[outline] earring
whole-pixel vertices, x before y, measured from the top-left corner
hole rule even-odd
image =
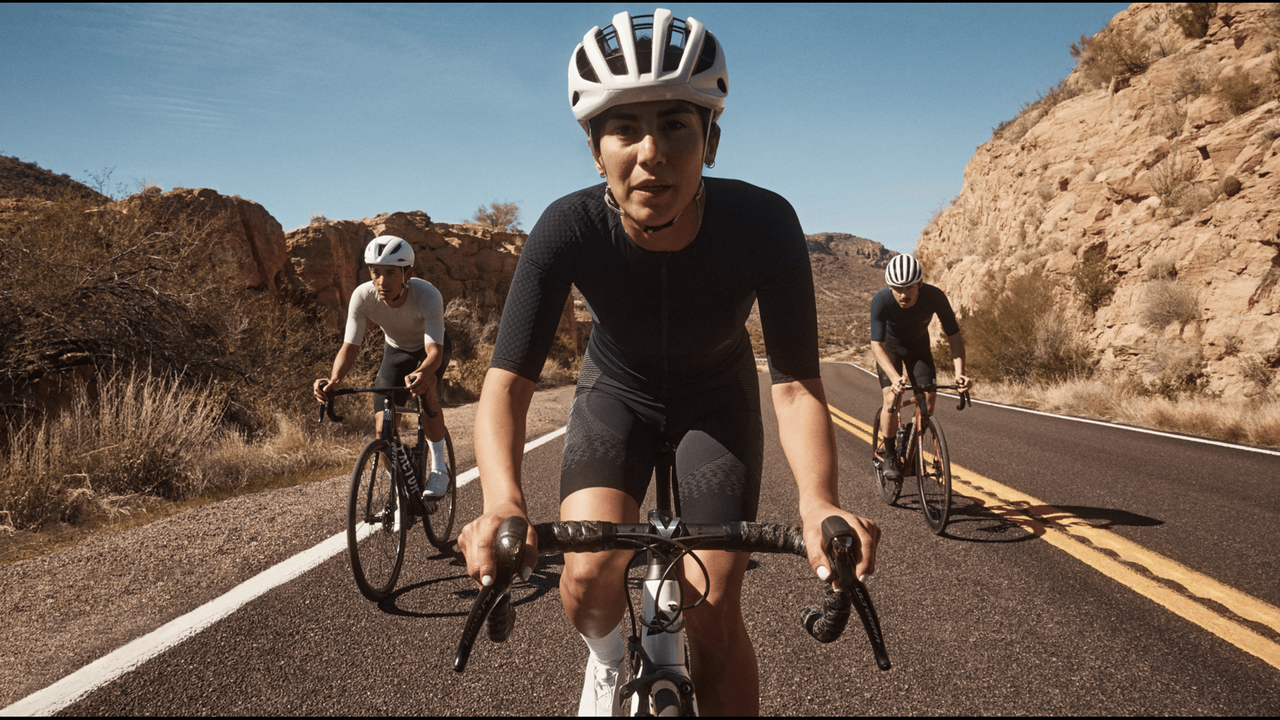
[[[599,175],[601,178],[605,178],[606,177],[606,173],[600,170]]]

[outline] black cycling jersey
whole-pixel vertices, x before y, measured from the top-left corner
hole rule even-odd
[[[870,312],[870,337],[872,342],[888,342],[891,338],[907,348],[929,347],[928,326],[935,313],[940,321],[945,335],[950,336],[960,332],[955,314],[944,292],[935,286],[922,283],[916,303],[909,308],[901,308],[894,298],[891,288],[883,288],[872,298]]]
[[[807,247],[797,216],[788,202],[776,194],[740,181],[707,178],[705,211],[699,232],[691,244],[677,252],[654,252],[639,247],[626,233],[618,216],[603,202],[605,183],[579,191],[554,202],[543,214],[526,242],[506,302],[491,366],[537,381],[572,285],[578,286],[594,319],[588,349],[601,371],[626,387],[659,400],[733,382],[736,369],[752,347],[744,324],[757,298],[774,383],[819,377],[815,304]]]

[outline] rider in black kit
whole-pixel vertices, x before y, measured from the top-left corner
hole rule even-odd
[[[839,508],[835,438],[819,374],[813,289],[805,240],[794,211],[781,196],[743,182],[702,177],[702,164],[713,165],[721,132],[716,124],[727,92],[727,72],[718,42],[694,19],[683,22],[658,9],[651,18],[620,13],[605,32],[593,27],[570,60],[570,99],[604,183],[568,195],[548,208],[527,240],[504,309],[500,333],[477,412],[475,442],[484,496],[484,513],[459,536],[470,575],[483,585],[491,582],[495,529],[509,515],[527,516],[519,478],[527,410],[571,285],[580,288],[594,319],[566,435],[561,487],[561,519],[637,522],[659,444],[674,443],[684,519],[695,523],[755,519],[764,447],[757,377],[745,320],[757,298],[766,339],[781,441],[796,479],[811,566],[824,579],[830,573],[821,551],[821,520],[834,513],[846,517],[861,541],[859,574],[873,572],[878,527]],[[685,598],[707,595],[707,603],[685,614],[692,672],[702,712],[751,715],[758,711],[758,672],[739,603],[748,556],[722,552],[698,552],[710,575],[710,588],[684,582]],[[560,589],[566,613],[590,649],[580,715],[609,711],[623,648],[619,627],[626,607],[623,579],[631,552],[566,554]],[[536,535],[526,537],[526,578],[536,560]]]
[[[937,316],[951,347],[957,385],[967,389],[971,382],[965,375],[965,346],[955,314],[944,292],[936,287],[922,282],[922,269],[912,255],[897,255],[887,266],[885,275],[887,287],[881,290],[872,298],[870,312],[871,346],[883,395],[881,418],[882,436],[888,441],[894,438],[898,424],[897,414],[891,412],[894,398],[913,378],[919,387],[936,385],[936,370],[929,341],[928,326],[933,317]],[[897,465],[895,453],[885,452],[885,476],[892,480],[901,480],[901,471]],[[932,414],[936,401],[936,391],[927,394],[927,410]]]

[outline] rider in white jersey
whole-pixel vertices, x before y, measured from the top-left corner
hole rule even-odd
[[[414,252],[408,242],[395,236],[379,236],[369,243],[364,254],[372,279],[356,288],[350,299],[344,341],[335,358],[330,378],[316,380],[313,389],[317,399],[324,402],[355,364],[366,327],[371,323],[381,328],[385,337],[384,357],[375,386],[382,387],[405,385],[408,392],[425,400],[426,406],[435,412],[435,417],[425,419],[424,432],[431,449],[431,464],[423,498],[441,496],[447,486],[445,426],[436,395],[436,388],[448,363],[441,292],[427,281],[413,277]],[[375,398],[375,426],[377,435],[382,433],[382,413],[387,399],[378,394]]]

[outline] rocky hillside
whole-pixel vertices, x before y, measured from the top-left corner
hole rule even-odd
[[[1152,382],[1179,373],[1193,377],[1202,388],[1232,396],[1249,396],[1265,390],[1280,366],[1280,54],[1280,11],[1272,4],[1222,3],[1206,8],[1199,26],[1189,6],[1137,3],[1115,17],[1106,29],[1072,49],[1079,62],[1070,76],[993,133],[967,166],[962,192],[923,231],[916,250],[930,280],[944,288],[958,306],[976,308],[1002,292],[1011,277],[1041,272],[1044,297],[1058,306],[1054,321],[1075,328],[1091,347],[1099,369]]]
[[[24,162],[15,157],[0,156],[0,199],[35,197],[40,198],[50,198],[61,192],[69,192],[77,196],[97,201],[106,202],[108,198],[64,174],[57,174],[39,167],[36,163]]]

